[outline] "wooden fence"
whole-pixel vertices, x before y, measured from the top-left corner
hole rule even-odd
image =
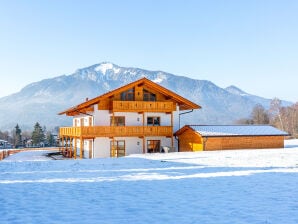
[[[50,147],[52,148],[32,148],[16,149],[10,149],[0,150],[0,161],[7,157],[16,153],[27,151],[42,150],[46,151],[51,150],[57,150],[58,152],[59,148],[55,147]]]

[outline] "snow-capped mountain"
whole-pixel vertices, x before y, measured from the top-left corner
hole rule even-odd
[[[260,103],[267,107],[271,100],[248,94],[238,88],[233,86],[225,89],[219,87],[210,81],[202,80],[197,80],[182,76],[178,76],[160,71],[150,71],[137,68],[131,68],[121,67],[111,63],[106,62],[79,69],[72,74],[59,76],[55,78],[42,80],[42,81],[30,84],[25,87],[19,92],[0,99],[0,130],[11,130],[17,123],[24,128],[32,128],[36,121],[50,128],[56,126],[71,125],[70,118],[63,116],[58,116],[57,113],[63,110],[82,102],[87,98],[90,99],[128,83],[139,79],[145,77],[161,85],[202,106],[202,109],[186,115],[181,116],[182,124],[186,123],[191,124],[227,124],[232,123],[237,119],[248,116],[256,103]]]
[[[268,108],[269,110],[270,104],[271,99],[268,99],[254,95],[247,93],[235,86],[232,85],[224,89],[233,94],[243,96],[241,97],[246,98],[256,103],[256,104],[260,104],[264,106],[267,110]],[[282,101],[284,106],[288,106],[292,104],[290,102]]]

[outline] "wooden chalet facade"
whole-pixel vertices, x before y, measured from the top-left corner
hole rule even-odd
[[[179,138],[179,151],[183,152],[192,151],[204,151],[219,150],[242,149],[252,149],[275,148],[284,148],[284,139],[288,134],[273,127],[268,125],[186,125],[175,133],[175,136]]]
[[[200,109],[200,106],[157,84],[145,78],[139,80],[131,83],[75,106],[59,113],[59,115],[73,116],[73,127],[61,127],[59,131],[61,150],[70,157],[91,158],[116,157],[123,156],[135,153],[143,153],[160,152],[161,147],[165,146],[173,149],[177,149],[177,143],[172,134],[179,129],[178,119],[179,111],[196,109]]]

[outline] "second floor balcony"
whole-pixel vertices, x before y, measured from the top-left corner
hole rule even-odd
[[[59,133],[60,137],[65,136],[76,138],[80,138],[80,137],[84,138],[107,137],[132,137],[155,136],[164,136],[171,137],[173,134],[173,126],[88,126],[86,127],[60,127]]]

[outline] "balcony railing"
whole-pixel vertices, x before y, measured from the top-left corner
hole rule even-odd
[[[156,102],[136,101],[113,101],[112,104],[112,111],[115,112],[171,112],[176,110],[175,104],[172,102]]]
[[[173,128],[170,126],[90,126],[86,127],[61,127],[59,133],[61,138],[62,136],[75,137],[90,138],[101,137],[131,137],[140,136],[138,137],[147,136],[172,136],[172,132]]]

